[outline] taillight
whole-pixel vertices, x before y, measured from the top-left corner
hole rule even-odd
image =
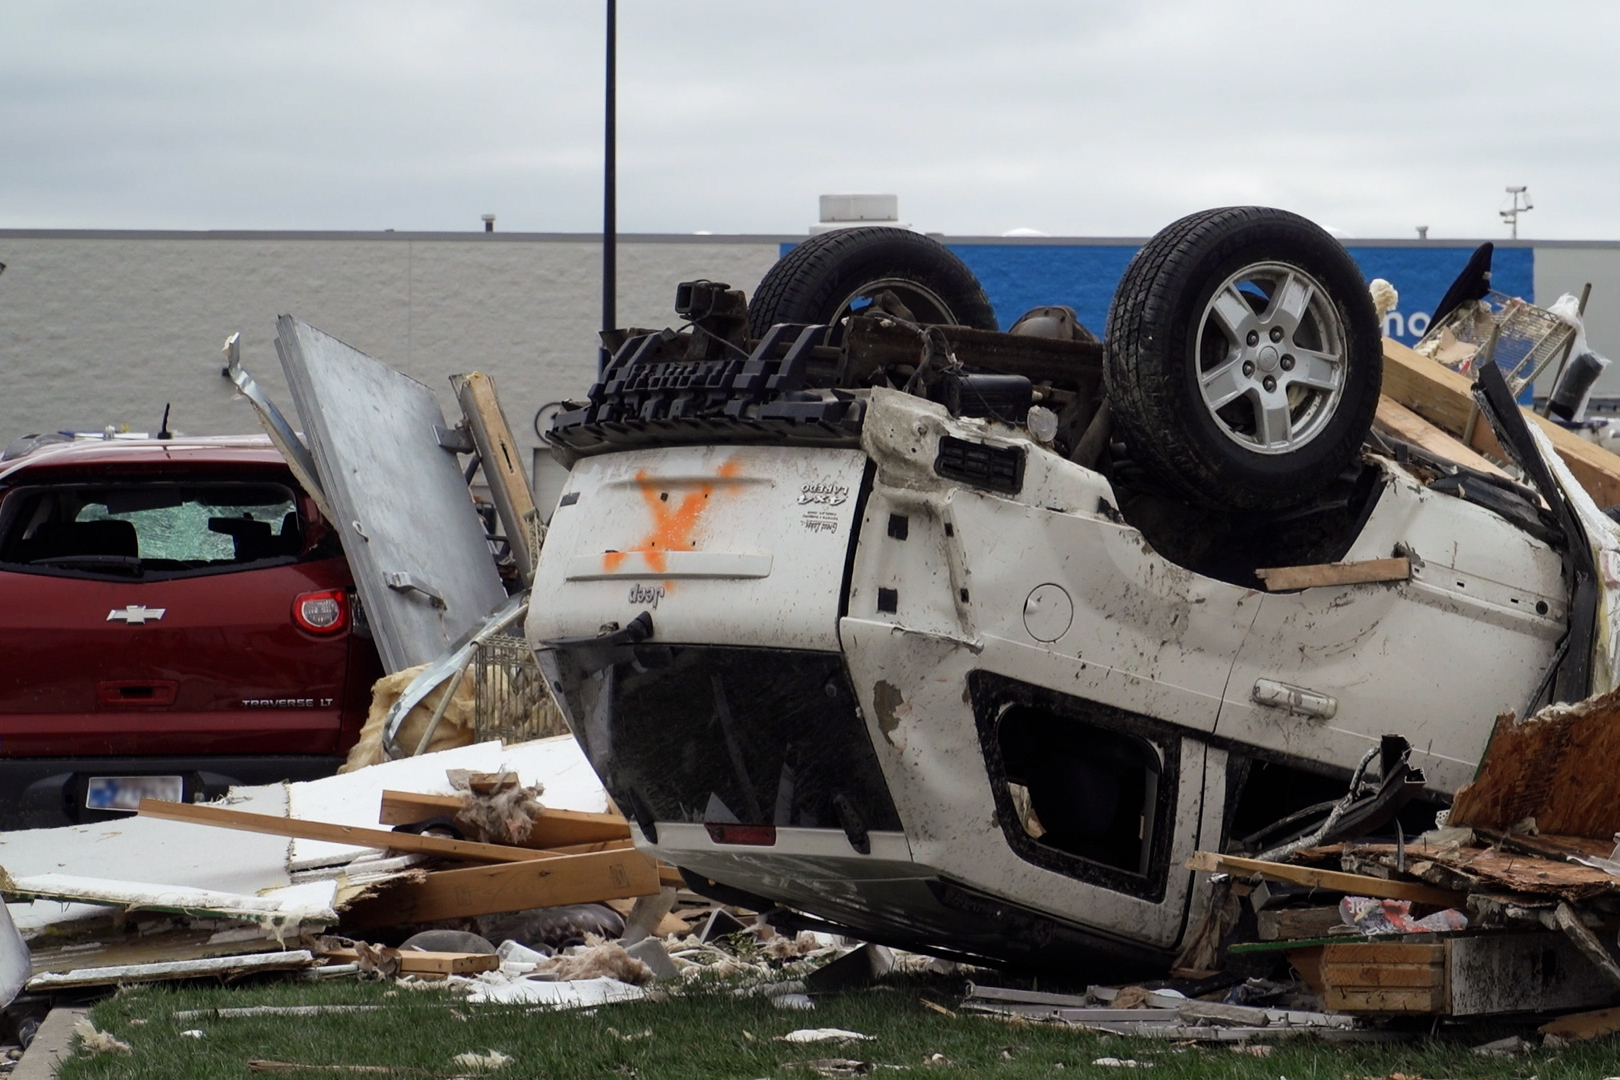
[[[775,825],[752,825],[729,823],[715,823],[711,822],[704,825],[712,841],[719,844],[726,844],[772,846],[776,843],[777,830]]]
[[[347,599],[344,590],[329,590],[301,594],[294,600],[293,617],[296,624],[304,630],[318,634],[332,634],[344,629],[347,622]]]

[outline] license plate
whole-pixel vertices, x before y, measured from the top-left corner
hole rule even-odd
[[[181,776],[171,775],[152,776],[99,776],[89,778],[86,799],[86,808],[96,810],[136,811],[142,798],[180,803],[183,798],[183,781]]]

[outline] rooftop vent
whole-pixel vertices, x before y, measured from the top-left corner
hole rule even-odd
[[[911,225],[898,221],[898,196],[893,194],[835,194],[820,196],[820,221],[809,229],[811,235],[862,225],[885,225],[909,229]]]

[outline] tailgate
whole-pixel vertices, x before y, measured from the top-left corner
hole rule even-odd
[[[527,628],[531,643],[538,648],[555,641],[598,635],[608,623],[625,624],[644,611],[651,613],[657,641],[837,651],[841,595],[866,460],[861,450],[770,446],[708,446],[649,449],[585,458],[576,463],[554,515],[538,567]]]

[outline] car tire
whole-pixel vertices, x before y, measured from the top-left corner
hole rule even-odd
[[[1371,425],[1381,387],[1382,355],[1378,321],[1361,273],[1343,246],[1319,226],[1295,214],[1266,207],[1234,207],[1199,212],[1177,221],[1153,237],[1130,262],[1109,308],[1103,377],[1114,421],[1132,462],[1186,498],[1205,505],[1240,510],[1277,509],[1309,500],[1352,463]]]
[[[908,230],[889,227],[857,227],[820,234],[793,248],[769,270],[755,291],[749,309],[749,335],[758,339],[777,323],[832,324],[862,307],[874,294],[888,289],[920,322],[955,325],[990,330],[999,329],[995,314],[979,282],[961,259],[935,240]]]

